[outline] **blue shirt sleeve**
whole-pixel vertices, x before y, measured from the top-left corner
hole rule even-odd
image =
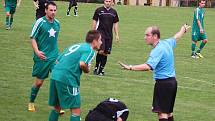
[[[174,38],[168,38],[170,39],[166,39],[166,42],[173,48],[177,47],[176,46],[176,39]]]
[[[151,52],[149,57],[146,63],[147,64],[151,67],[152,71],[153,70],[155,69],[157,65],[160,61],[163,55],[163,51],[159,48],[154,48]]]

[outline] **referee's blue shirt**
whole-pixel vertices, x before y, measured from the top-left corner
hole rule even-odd
[[[146,63],[147,64],[151,67],[154,73],[154,78],[155,80],[160,79],[165,79],[171,77],[175,77],[174,59],[174,54],[173,50],[176,46],[176,42],[175,38],[168,38],[170,39],[160,40],[159,42],[152,50],[148,59]]]

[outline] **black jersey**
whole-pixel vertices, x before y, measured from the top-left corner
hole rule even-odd
[[[98,26],[97,31],[98,29],[101,33],[103,38],[112,39],[113,37],[112,31],[113,27],[113,23],[117,23],[119,20],[117,12],[112,8],[106,9],[104,6],[102,7],[97,8],[94,14],[93,19],[93,20],[98,21]]]
[[[110,98],[109,98],[104,101],[100,103],[96,106],[97,107],[93,109],[93,111],[97,111],[104,115],[106,115],[104,116],[114,121],[117,121],[117,118],[120,117],[121,117],[123,121],[126,121],[129,113],[128,109],[124,103],[116,99]],[[98,114],[100,113],[97,113],[97,117],[99,117]],[[96,118],[95,115],[94,117]]]
[[[36,19],[40,19],[38,18],[45,16],[45,6],[47,2],[51,1],[53,0],[34,0],[35,2],[39,1],[38,2],[39,9],[36,10]]]

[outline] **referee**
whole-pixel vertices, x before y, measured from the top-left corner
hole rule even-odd
[[[177,82],[175,76],[174,57],[174,53],[173,49],[176,47],[176,43],[184,34],[185,32],[191,27],[185,24],[181,28],[179,32],[178,32],[172,37],[161,41],[160,38],[160,31],[158,27],[154,26],[148,27],[145,32],[145,40],[147,45],[151,45],[153,48],[150,54],[148,60],[143,64],[137,65],[131,66],[133,65],[127,65],[123,63],[119,62],[119,63],[124,69],[136,71],[147,71],[152,70],[154,73],[154,79],[156,82],[154,86],[154,94],[153,98],[152,111],[158,114],[158,120],[161,121],[172,121],[174,120],[173,115],[173,111],[177,90]]]
[[[94,71],[94,74],[97,75],[104,76],[104,70],[107,60],[107,55],[111,53],[113,36],[112,30],[114,29],[117,43],[119,41],[118,26],[119,19],[116,10],[111,7],[111,6],[113,2],[112,0],[104,0],[104,6],[100,7],[96,9],[93,17],[93,21],[92,28],[93,30],[97,29],[101,33],[102,37],[102,44],[99,51],[98,52],[96,58],[96,63]]]

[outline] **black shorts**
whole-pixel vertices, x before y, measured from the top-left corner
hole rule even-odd
[[[85,119],[85,121],[113,121],[113,119],[111,119],[106,116],[100,112],[96,110],[90,110]]]
[[[152,111],[156,113],[172,113],[173,111],[175,100],[176,95],[177,91],[177,82],[175,78],[176,77],[169,77],[171,78],[164,79],[158,80],[160,79],[156,80],[156,82],[154,88],[154,94],[153,98]]]
[[[69,4],[70,7],[77,6],[77,4],[76,0],[69,0],[70,3]]]
[[[102,38],[102,44],[100,48],[100,50],[103,50],[105,54],[110,54],[112,49],[112,39],[108,39]]]

